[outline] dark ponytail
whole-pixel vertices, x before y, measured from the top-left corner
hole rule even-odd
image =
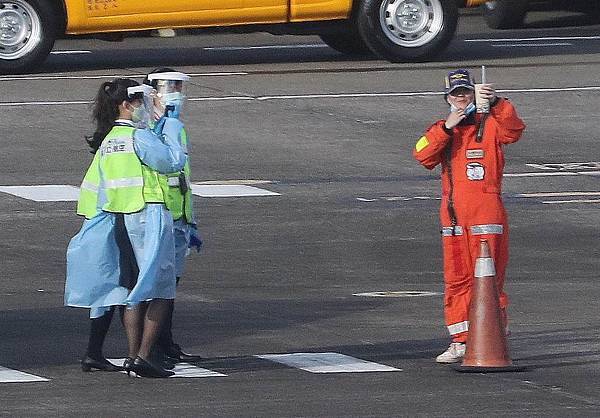
[[[114,80],[102,83],[99,89],[93,104],[92,117],[96,124],[96,129],[92,136],[86,136],[85,139],[91,149],[92,154],[96,152],[100,146],[103,140],[113,127],[115,121],[119,116],[119,105],[124,101],[130,101],[138,98],[138,93],[134,96],[130,98],[127,92],[128,87],[138,86],[139,83],[130,79],[118,78]]]

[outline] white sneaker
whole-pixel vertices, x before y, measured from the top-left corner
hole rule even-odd
[[[466,344],[457,342],[453,342],[445,352],[436,357],[436,363],[456,363],[462,361],[465,354],[466,348]]]

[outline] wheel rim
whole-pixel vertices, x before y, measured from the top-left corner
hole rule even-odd
[[[484,3],[486,8],[490,11],[492,11],[496,9],[497,5],[497,1],[487,1]]]
[[[440,0],[385,0],[381,2],[380,13],[380,23],[383,31],[389,40],[398,45],[405,47],[420,47],[427,44],[438,35],[444,26],[443,11]]]
[[[26,55],[38,45],[41,39],[41,24],[39,16],[35,9],[25,1],[19,0],[13,0],[11,1],[3,1],[0,5],[0,59],[9,60],[13,60],[18,59]]]

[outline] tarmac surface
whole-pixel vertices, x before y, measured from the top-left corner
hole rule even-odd
[[[600,26],[578,16],[555,12],[530,14],[526,30],[490,31],[475,12],[463,14],[457,38],[437,61],[421,64],[393,64],[368,58],[346,58],[312,37],[218,34],[188,35],[167,39],[135,37],[116,44],[87,39],[63,39],[38,74],[0,77],[2,148],[0,155],[0,213],[2,255],[0,289],[0,416],[190,416],[223,417],[598,416],[600,412],[599,260],[600,222],[600,80]],[[190,134],[195,205],[205,246],[200,254],[191,253],[176,301],[174,336],[183,347],[206,358],[193,365],[179,365],[177,379],[138,379],[119,373],[81,373],[79,362],[87,344],[88,311],[63,307],[66,245],[81,225],[72,197],[91,158],[82,137],[93,132],[89,104],[101,82],[116,76],[137,78],[164,64],[192,74],[184,120]],[[479,76],[478,66],[485,65],[501,96],[510,97],[528,127],[521,141],[506,148],[504,197],[511,227],[511,254],[506,287],[510,297],[510,352],[514,363],[527,369],[518,373],[462,374],[433,361],[449,344],[442,313],[442,265],[438,218],[440,189],[439,170],[426,171],[412,159],[412,147],[425,129],[447,111],[441,92],[446,71],[465,66]],[[120,359],[127,353],[123,327],[115,320],[104,349],[107,356]]]

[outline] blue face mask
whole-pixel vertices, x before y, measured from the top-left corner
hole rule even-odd
[[[472,101],[464,110],[464,114],[467,116],[474,112],[476,109],[476,107],[474,103]],[[452,105],[451,106],[451,112],[455,112],[459,109],[456,106]]]

